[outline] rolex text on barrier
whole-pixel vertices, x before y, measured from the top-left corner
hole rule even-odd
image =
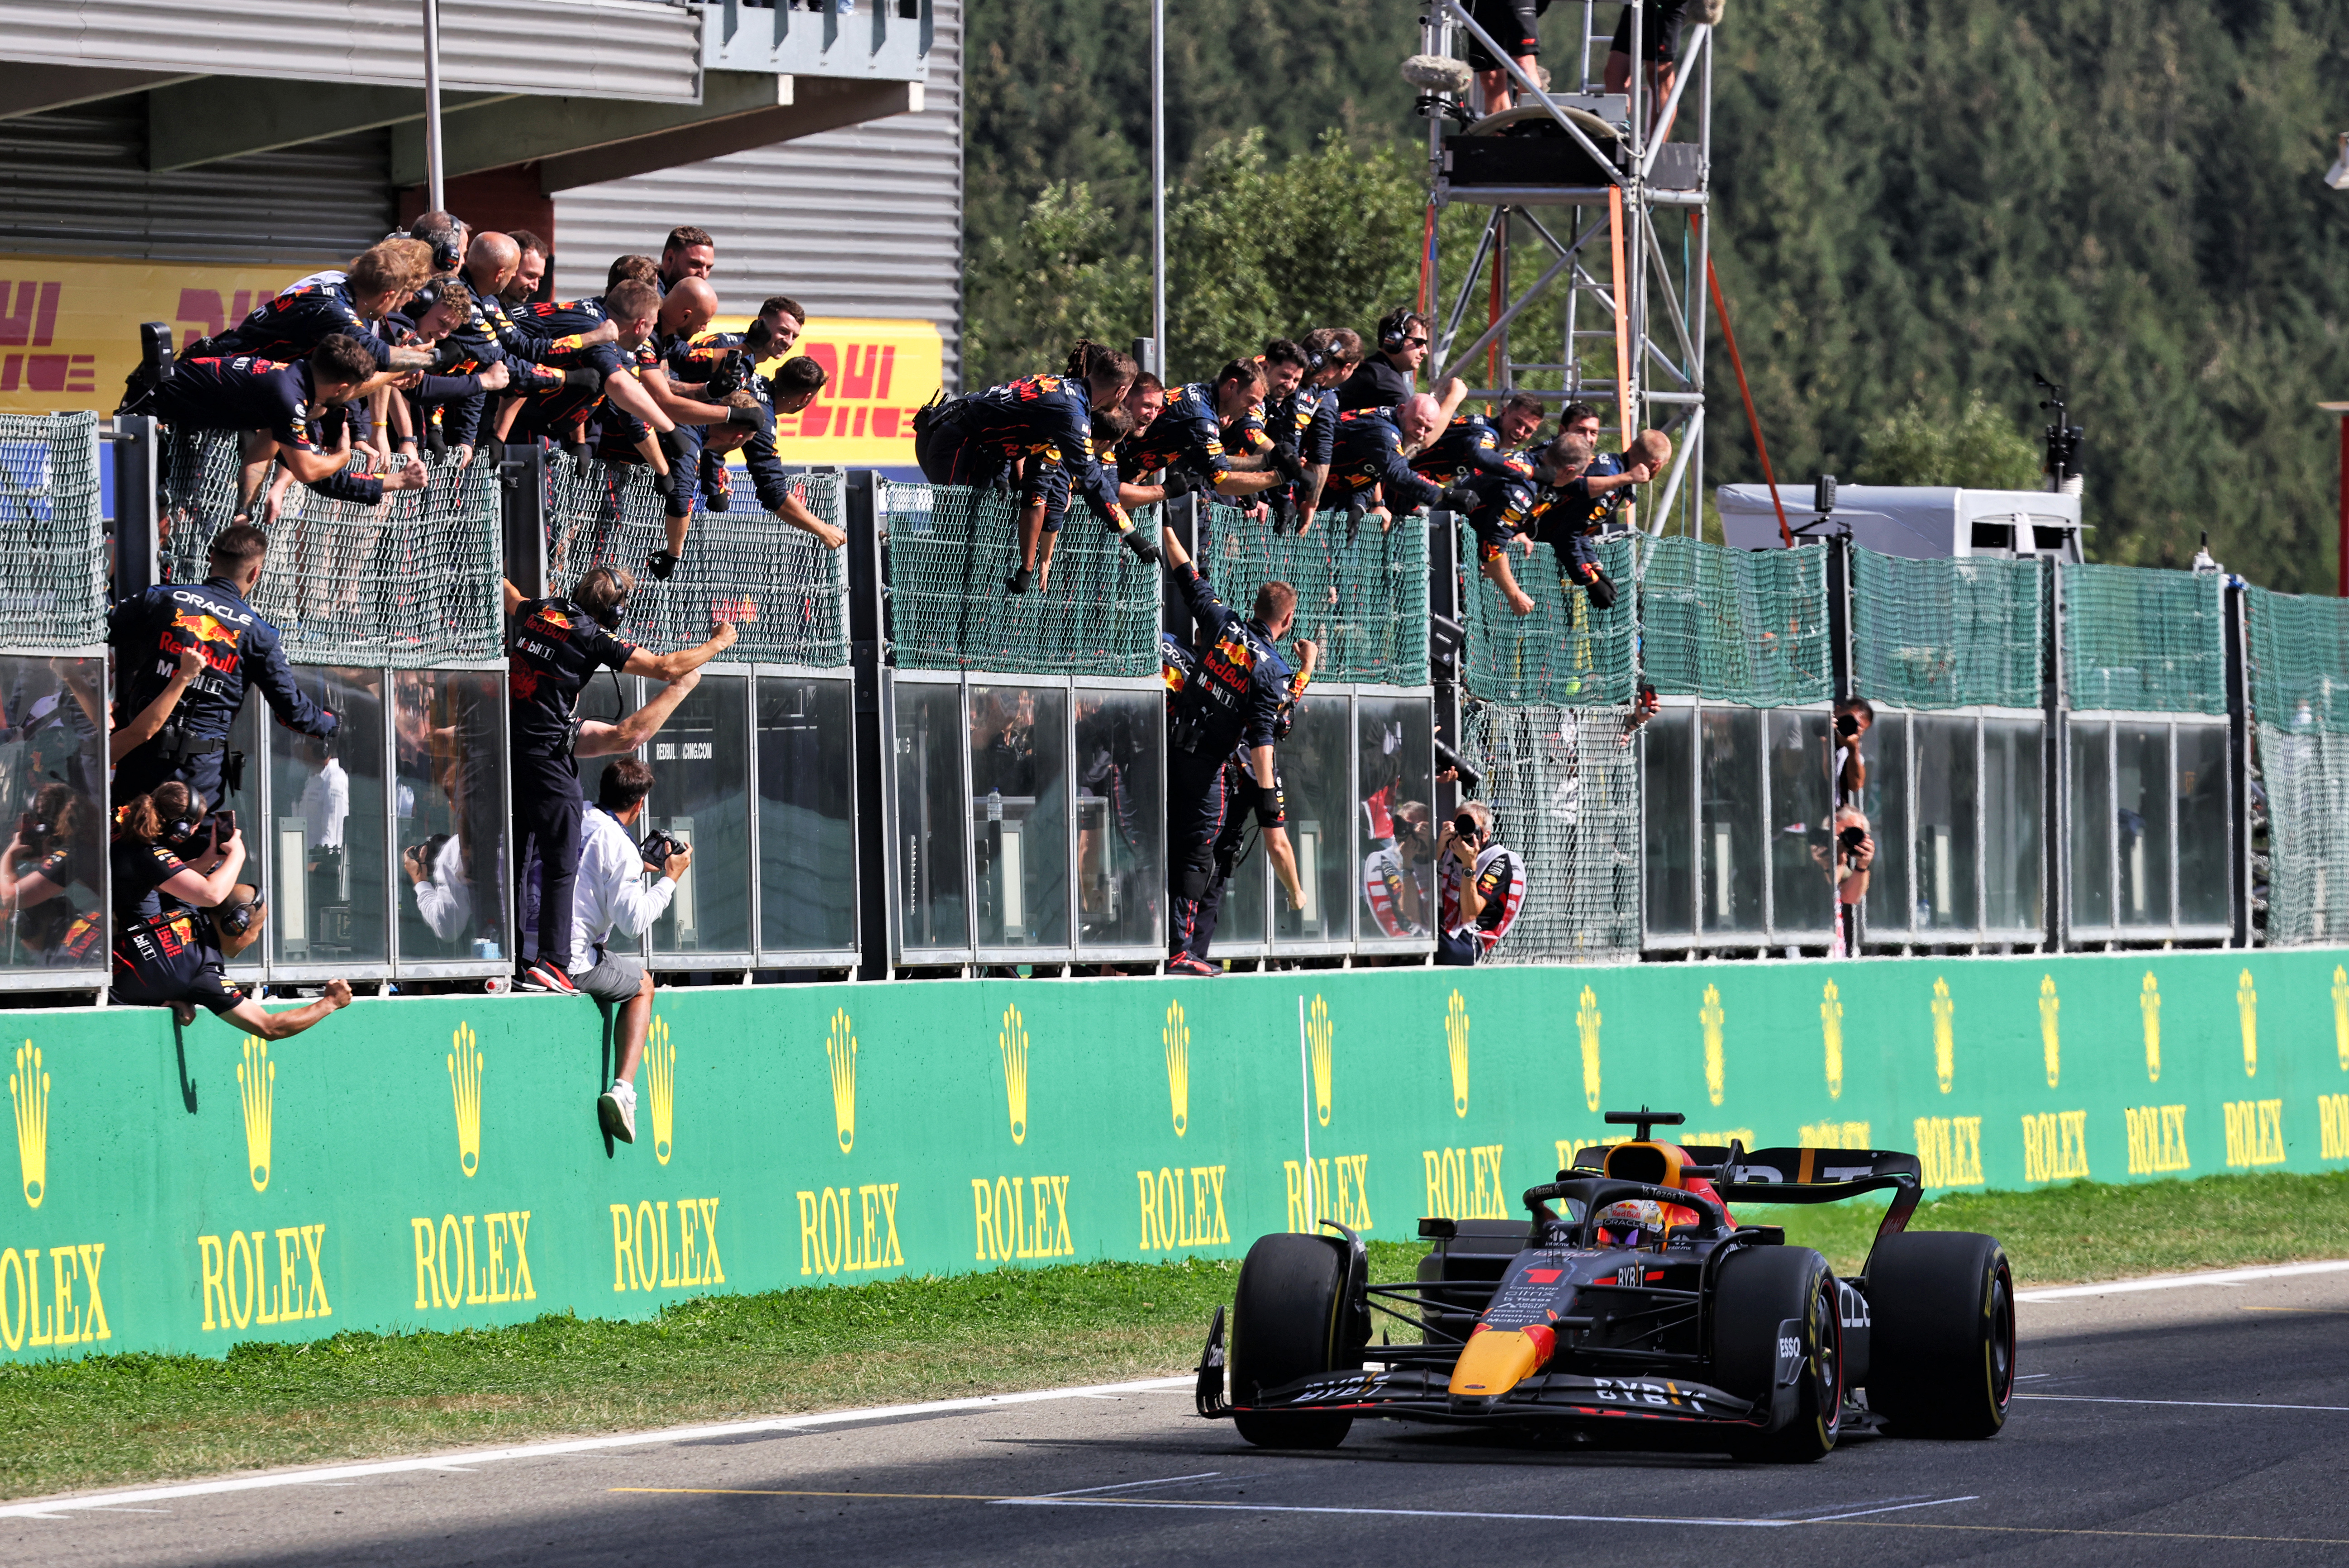
[[[1642,1101],[1702,1107],[1691,1140],[1913,1148],[1936,1191],[2336,1168],[2349,1161],[2349,967],[2337,950],[1581,967],[1576,970],[1326,971],[1310,976],[1309,1062],[1260,1048],[1265,1023],[1297,1012],[1299,976],[1232,976],[1211,989],[1146,980],[790,986],[661,992],[637,1144],[608,1147],[595,1126],[593,1008],[584,1000],[525,997],[371,1000],[296,1044],[273,1045],[201,1020],[176,1050],[168,1014],[153,1009],[23,1011],[4,1051],[18,1176],[0,1225],[0,1355],[16,1359],[150,1350],[223,1354],[238,1342],[519,1322],[548,1313],[638,1318],[690,1297],[1102,1258],[1239,1257],[1257,1235],[1331,1219],[1378,1238],[1411,1239],[1422,1215],[1504,1219],[1580,1147],[1604,1141],[1599,1106]]]

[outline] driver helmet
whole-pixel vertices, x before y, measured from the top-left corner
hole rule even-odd
[[[1615,1245],[1635,1244],[1640,1231],[1661,1231],[1665,1222],[1664,1206],[1653,1199],[1640,1199],[1621,1200],[1609,1205],[1600,1211],[1598,1220],[1599,1229]]]

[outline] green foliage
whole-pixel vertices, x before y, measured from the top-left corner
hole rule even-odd
[[[1276,166],[1260,130],[1208,148],[1169,198],[1170,365],[1179,379],[1200,379],[1236,356],[1257,352],[1268,337],[1372,318],[1415,287],[1416,228],[1423,198],[1415,172],[1390,150],[1362,153],[1333,130],[1316,148]],[[973,241],[969,354],[976,386],[1058,367],[1071,339],[1082,335],[1121,346],[1150,330],[1147,251],[1131,244],[1126,226],[1089,185],[1049,183],[1027,209],[1010,240],[994,235]]]
[[[1946,405],[1918,400],[1864,431],[1861,459],[1854,476],[1862,484],[1919,485],[2018,490],[2041,486],[2043,460],[2040,447],[2017,429],[2006,414],[1988,405],[1978,389],[1969,394],[1964,410],[1952,418]]]
[[[1115,214],[1082,182],[1048,184],[1029,207],[1011,241],[998,234],[975,243],[968,275],[970,323],[964,350],[979,372],[974,384],[985,385],[1036,370],[1059,369],[1071,341],[1082,337],[1118,346],[1148,330],[1149,266],[1146,257],[1128,254]]]
[[[2144,565],[2187,558],[2204,527],[2228,565],[2282,590],[2321,589],[2333,579],[2333,427],[2310,405],[2349,389],[2349,200],[2318,180],[2349,117],[2349,9],[2327,0],[2083,0],[2056,9],[2010,0],[1756,0],[1730,8],[1715,67],[1713,249],[1779,475],[1858,472],[1887,410],[1958,408],[1970,388],[2013,427],[2035,430],[2032,371],[2065,384],[2086,436],[2087,506],[2097,558]],[[1187,0],[1169,19],[1170,171],[1194,171],[1206,151],[1259,127],[1268,176],[1340,128],[1354,146],[1390,149],[1411,194],[1365,233],[1400,233],[1394,277],[1414,276],[1423,130],[1394,67],[1416,45],[1410,14],[1349,0],[1300,0],[1269,10],[1237,0]],[[1039,0],[967,12],[971,234],[1010,234],[1034,193],[1052,181],[1090,181],[1115,212],[1130,254],[1147,246],[1147,12],[1143,0]],[[1223,356],[1306,285],[1276,273],[1253,281],[1239,265],[1190,339]],[[1716,327],[1707,355],[1715,380],[1705,469],[1708,483],[1761,479]],[[1335,319],[1363,328],[1377,306],[1331,294],[1324,304],[1284,305],[1283,329]],[[1580,8],[1555,6],[1547,21],[1550,64],[1563,68]],[[1464,257],[1478,213],[1454,208],[1442,240],[1446,256]],[[1217,242],[1264,258],[1258,236],[1210,229]],[[1278,213],[1275,229],[1320,211],[1310,200]]]

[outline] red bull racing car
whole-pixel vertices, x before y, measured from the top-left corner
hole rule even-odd
[[[1643,1109],[1605,1118],[1637,1129],[1631,1142],[1579,1150],[1571,1168],[1524,1194],[1526,1221],[1422,1220],[1421,1235],[1435,1243],[1410,1283],[1370,1283],[1365,1245],[1354,1233],[1266,1235],[1251,1248],[1238,1281],[1227,1355],[1223,1309],[1215,1314],[1197,1379],[1199,1414],[1233,1419],[1248,1442],[1272,1447],[1330,1448],[1362,1417],[1445,1424],[1664,1435],[1752,1459],[1803,1462],[1821,1458],[1848,1431],[1988,1438],[2003,1427],[2014,1373],[2013,1288],[2008,1261],[1993,1237],[1904,1229],[1920,1197],[1920,1164],[1912,1154],[1878,1150],[1680,1146],[1650,1136],[1683,1116]],[[1880,1191],[1892,1194],[1862,1272],[1838,1280],[1818,1251],[1786,1244],[1781,1228],[1735,1223],[1732,1202],[1816,1203]],[[1417,1330],[1413,1343],[1371,1342],[1374,1314]]]

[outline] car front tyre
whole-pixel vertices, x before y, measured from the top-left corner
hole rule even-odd
[[[1247,1407],[1265,1392],[1316,1374],[1361,1367],[1361,1345],[1349,1344],[1346,1305],[1347,1258],[1343,1249],[1319,1236],[1278,1232],[1260,1239],[1249,1249],[1236,1292],[1230,1358],[1235,1405]],[[1353,1424],[1351,1415],[1318,1412],[1254,1411],[1242,1407],[1233,1417],[1241,1438],[1257,1446],[1295,1449],[1326,1449],[1340,1443]]]

